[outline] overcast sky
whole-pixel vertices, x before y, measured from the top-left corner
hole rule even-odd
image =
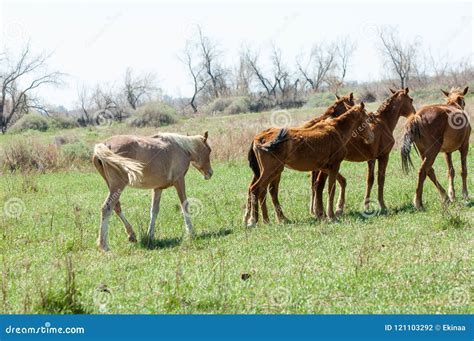
[[[123,1],[119,3],[82,1],[69,2],[63,1],[3,1],[0,8],[3,32],[1,46],[14,50],[19,48],[29,39],[36,51],[50,51],[54,53],[49,63],[50,68],[67,73],[66,84],[58,89],[45,89],[39,94],[50,103],[63,104],[70,109],[75,104],[76,86],[83,84],[92,86],[98,83],[110,83],[120,81],[126,68],[130,66],[138,72],[155,72],[158,76],[160,87],[171,96],[190,95],[191,86],[184,67],[178,58],[187,38],[191,36],[196,24],[201,25],[205,34],[218,42],[225,54],[227,63],[235,63],[238,51],[243,44],[255,46],[264,57],[272,41],[281,48],[285,60],[294,64],[295,56],[310,48],[312,44],[348,35],[357,42],[357,48],[347,78],[362,81],[379,79],[384,73],[384,68],[380,60],[375,32],[378,25],[392,25],[397,27],[403,39],[418,39],[426,49],[430,47],[436,55],[448,51],[453,60],[473,55],[473,10],[471,2],[436,1],[358,2],[346,3],[342,2],[290,1],[224,1],[167,1]]]

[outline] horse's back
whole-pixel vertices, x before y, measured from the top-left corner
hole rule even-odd
[[[457,150],[463,146],[468,141],[471,130],[469,122],[468,115],[464,110],[451,105],[440,104],[442,105],[432,105],[423,107],[416,113],[421,119],[421,125],[420,130],[422,139],[429,143],[433,143],[431,140],[435,142],[442,141],[440,152],[452,152]]]

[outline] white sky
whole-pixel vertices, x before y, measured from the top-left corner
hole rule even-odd
[[[69,74],[65,85],[57,89],[44,89],[38,94],[50,103],[62,104],[69,108],[75,104],[78,83],[92,86],[98,83],[120,82],[127,66],[133,67],[137,72],[155,72],[158,76],[160,86],[166,94],[177,96],[190,94],[190,85],[185,68],[178,58],[186,39],[190,37],[196,24],[200,24],[207,35],[219,43],[228,63],[236,62],[237,52],[243,43],[259,48],[263,56],[273,40],[282,49],[284,58],[293,65],[295,57],[315,43],[347,35],[357,42],[357,47],[347,79],[363,81],[379,79],[384,72],[376,46],[375,28],[379,25],[395,25],[404,39],[421,39],[425,48],[431,47],[435,54],[449,51],[450,56],[455,59],[473,55],[473,2],[433,1],[362,2],[272,1],[172,1],[125,1],[113,3],[109,1],[96,2],[88,1],[3,1],[0,10],[0,19],[3,30],[1,46],[18,50],[29,38],[36,52],[44,50],[55,52],[49,63],[50,68]]]

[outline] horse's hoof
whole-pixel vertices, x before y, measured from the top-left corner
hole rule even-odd
[[[108,245],[99,245],[98,247],[100,251],[104,252],[108,252],[110,251],[110,247],[109,249]]]
[[[338,208],[335,212],[335,216],[338,217],[342,215],[343,214],[343,210],[341,207],[339,210]]]
[[[248,228],[252,228],[256,226],[256,222],[255,220],[251,220],[247,222],[246,227]]]
[[[129,242],[136,243],[137,241],[135,234],[131,235],[128,237]]]

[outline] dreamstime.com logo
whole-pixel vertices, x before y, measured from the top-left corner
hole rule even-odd
[[[50,322],[45,322],[44,326],[36,327],[19,327],[10,325],[5,328],[5,334],[16,334],[18,335],[23,334],[85,334],[85,327],[53,327]]]
[[[7,200],[3,207],[3,212],[6,217],[11,218],[18,218],[25,212],[26,208],[25,204],[21,199],[14,197]]]

